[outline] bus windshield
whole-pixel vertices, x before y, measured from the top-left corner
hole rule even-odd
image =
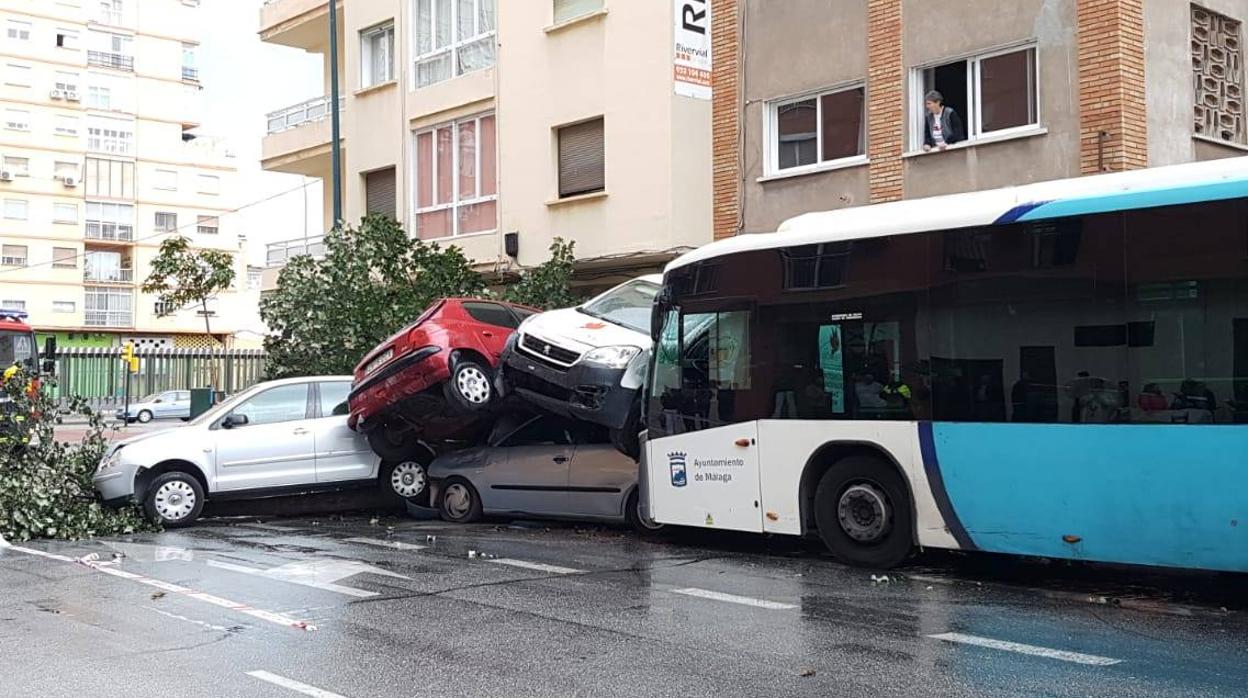
[[[7,367],[16,364],[23,364],[29,367],[34,365],[35,355],[35,346],[33,338],[28,332],[8,331],[0,331],[0,366]]]
[[[580,308],[581,312],[592,316],[648,335],[652,308],[659,286],[648,281],[634,280],[609,291],[595,298]]]

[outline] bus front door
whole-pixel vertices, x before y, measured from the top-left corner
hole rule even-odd
[[[760,505],[759,452],[757,423],[747,422],[672,436],[648,442],[646,455],[651,517],[659,523],[762,533],[763,525]]]

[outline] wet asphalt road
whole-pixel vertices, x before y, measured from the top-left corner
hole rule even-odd
[[[1248,604],[1243,577],[1144,575],[1132,570],[1089,571],[984,557],[928,556],[880,581],[867,571],[844,568],[803,543],[690,531],[651,540],[610,528],[495,522],[470,526],[367,514],[276,519],[215,519],[185,530],[82,543],[37,542],[0,550],[0,694],[6,696],[455,696],[1018,695],[1241,696],[1248,692]]]

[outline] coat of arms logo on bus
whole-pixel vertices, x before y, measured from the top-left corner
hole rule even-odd
[[[687,483],[686,460],[687,454],[683,452],[672,452],[668,454],[672,486],[677,487],[685,487]]]

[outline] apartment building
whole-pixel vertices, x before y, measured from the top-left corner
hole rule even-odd
[[[593,287],[657,268],[680,252],[711,240],[711,157],[709,89],[682,88],[699,76],[676,69],[689,61],[691,50],[675,51],[685,17],[710,45],[704,0],[607,3],[603,0],[339,0],[335,6],[339,22],[344,218],[351,223],[370,211],[394,215],[414,237],[459,246],[484,271],[505,274],[543,262],[554,237],[575,241],[581,282]],[[330,228],[330,111],[328,57],[324,94],[271,114],[263,148],[263,168],[321,178],[326,193],[325,229]],[[261,39],[328,56],[329,0],[270,0],[261,8]],[[264,286],[271,288],[282,264],[293,255],[321,252],[319,238],[271,244]]]
[[[923,0],[715,0],[714,46],[715,236],[773,230],[785,219],[804,212],[997,187],[1088,174],[1241,155],[1248,151],[1244,111],[1243,21],[1248,18],[1248,0],[968,0],[940,3]],[[964,123],[965,139],[945,149],[925,150],[924,96],[939,90]]]
[[[211,309],[214,335],[230,335],[238,318],[254,316],[255,293],[248,294],[246,265],[240,254],[240,231],[231,230],[225,213],[234,206],[236,166],[220,141],[197,136],[202,100],[198,66],[199,0],[61,0],[36,3],[23,0],[0,0],[0,245],[0,306],[25,309],[39,330],[59,334],[63,345],[111,345],[125,338],[156,346],[193,346],[205,344],[203,317],[194,309],[164,308],[139,289],[162,240],[173,234],[187,236],[196,247],[229,250],[239,261],[238,288],[222,295]]]

